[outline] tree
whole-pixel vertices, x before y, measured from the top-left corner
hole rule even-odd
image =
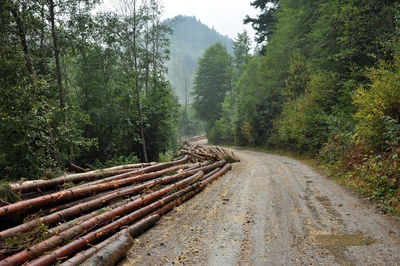
[[[256,40],[258,43],[262,43],[268,40],[269,37],[274,33],[275,29],[275,25],[277,21],[275,15],[279,8],[280,0],[255,0],[250,4],[256,8],[261,9],[262,13],[256,18],[252,18],[248,16],[244,19],[244,24],[249,24],[250,22],[252,26],[256,31],[257,36]]]
[[[244,33],[238,33],[238,35],[233,44],[233,64],[235,68],[236,72],[235,76],[236,76],[235,80],[237,80],[243,73],[247,64],[250,59],[250,54],[249,54],[251,46],[251,42],[249,37],[246,31],[242,32]]]
[[[193,95],[194,99],[193,106],[199,118],[207,122],[207,131],[209,131],[213,125],[215,121],[219,119],[221,115],[222,106],[226,93],[231,89],[232,83],[231,58],[226,49],[221,43],[217,43],[217,44],[210,46],[199,60],[199,66],[196,71],[195,84]]]

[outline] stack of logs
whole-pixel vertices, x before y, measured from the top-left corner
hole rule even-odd
[[[155,224],[163,215],[201,191],[210,183],[231,169],[231,165],[225,160],[227,156],[235,158],[233,153],[218,147],[208,147],[192,146],[183,151],[183,157],[172,162],[128,165],[65,176],[50,180],[43,180],[13,185],[11,189],[25,199],[15,203],[0,207],[0,265],[51,265],[55,264],[68,265],[113,265],[126,255],[133,242],[132,238]],[[65,189],[66,183],[71,188]]]
[[[218,146],[205,146],[194,144],[191,145],[186,147],[180,151],[182,154],[186,154],[191,156],[192,160],[196,160],[202,162],[208,161],[211,160],[217,160],[218,158],[222,158],[228,162],[238,162],[239,160],[232,151],[225,149],[222,148]]]

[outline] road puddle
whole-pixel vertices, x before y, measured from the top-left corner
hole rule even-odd
[[[358,235],[317,235],[316,237],[317,241],[321,244],[322,247],[326,249],[345,248],[349,246],[359,246],[370,245],[376,242],[376,240],[372,238],[360,236]]]
[[[337,235],[330,234],[328,235],[316,235],[316,239],[319,243],[321,247],[329,251],[330,254],[334,256],[336,262],[340,264],[349,265],[355,265],[345,256],[344,252],[347,247],[354,246],[365,246],[370,245],[376,242],[376,240],[372,238],[360,236],[361,235],[349,235],[351,234]]]

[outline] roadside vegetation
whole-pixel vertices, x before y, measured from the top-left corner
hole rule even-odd
[[[400,214],[400,82],[399,1],[357,0],[334,1],[256,0],[251,3],[262,12],[255,18],[246,17],[245,22],[252,24],[257,32],[258,49],[252,56],[249,52],[250,45],[242,33],[234,42],[234,53],[230,60],[208,60],[207,58],[224,58],[226,51],[220,47],[217,52],[219,56],[213,56],[218,45],[210,47],[203,56],[195,78],[194,105],[198,116],[206,121],[207,136],[212,143],[246,146],[289,151],[315,158],[327,173],[378,203],[385,212]],[[214,78],[222,82],[216,89],[206,84]],[[213,71],[211,76],[201,69],[212,69],[220,64],[226,64],[223,68],[218,67],[219,71]],[[205,111],[213,109],[217,114],[205,116]],[[207,99],[214,99],[210,105]],[[222,100],[221,91],[225,96]]]

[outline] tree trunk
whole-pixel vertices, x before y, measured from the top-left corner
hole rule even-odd
[[[144,131],[144,122],[141,104],[140,95],[138,68],[137,47],[137,22],[136,5],[137,1],[135,0],[133,2],[134,7],[133,14],[134,18],[133,43],[134,65],[135,75],[135,86],[138,112],[140,121],[140,132],[142,144],[144,162],[147,163],[148,161],[147,150]]]
[[[59,49],[57,35],[55,23],[55,13],[54,8],[55,10],[54,1],[52,0],[48,0],[50,17],[52,39],[53,41],[53,48],[55,60],[56,67],[57,85],[59,92],[59,98],[60,108],[64,110],[65,104],[65,100],[64,89],[62,83],[62,78],[60,60]],[[65,123],[65,114],[63,111],[63,118]]]
[[[11,5],[11,12],[16,22],[18,35],[20,38],[24,53],[26,62],[26,65],[28,70],[31,75],[34,75],[35,73],[34,67],[32,61],[29,50],[28,44],[27,44],[25,28],[21,19],[20,14],[18,8],[13,5],[12,7]]]

